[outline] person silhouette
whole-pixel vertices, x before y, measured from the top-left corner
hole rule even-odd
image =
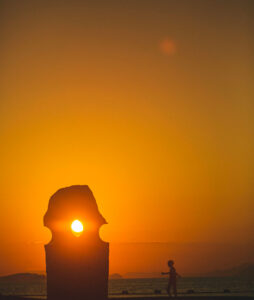
[[[163,272],[160,274],[165,275],[169,275],[169,280],[167,290],[169,297],[171,297],[171,289],[173,286],[173,293],[176,298],[177,296],[177,278],[178,278],[182,277],[177,273],[175,268],[174,266],[174,262],[173,260],[169,260],[167,264],[168,264],[169,270],[169,272]]]

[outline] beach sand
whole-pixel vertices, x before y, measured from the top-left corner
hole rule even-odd
[[[249,300],[254,299],[254,296],[180,296],[175,299],[182,300],[196,300],[194,299],[201,300]],[[144,297],[135,297],[124,296],[120,297],[109,297],[109,299],[116,300],[124,300],[122,299],[129,300],[159,300],[170,299],[166,296]],[[0,300],[25,300],[32,299],[36,300],[36,298],[25,298],[14,296],[1,296],[0,294]],[[174,300],[174,297],[170,298]]]

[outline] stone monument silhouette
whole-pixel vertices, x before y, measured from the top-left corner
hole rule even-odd
[[[44,217],[44,225],[50,229],[52,233],[52,240],[45,246],[46,258],[47,286],[47,294],[48,300],[107,300],[108,290],[109,245],[101,240],[99,236],[99,227],[107,223],[100,213],[97,206],[96,201],[89,187],[84,184],[79,186],[72,186],[58,190],[49,200],[48,209]],[[72,224],[79,224],[76,234],[72,229]]]

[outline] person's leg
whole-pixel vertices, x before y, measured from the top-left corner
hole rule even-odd
[[[168,286],[167,290],[169,297],[171,297],[171,285],[172,285],[170,281],[168,284]]]
[[[174,296],[177,297],[177,288],[176,281],[174,281],[173,284],[173,288]]]

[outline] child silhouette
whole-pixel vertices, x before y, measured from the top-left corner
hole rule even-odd
[[[181,277],[176,271],[175,267],[174,266],[174,262],[173,260],[169,260],[168,262],[169,272],[163,272],[160,274],[165,275],[169,275],[169,280],[167,290],[169,297],[171,297],[171,287],[173,287],[173,293],[176,298],[177,296],[177,287],[176,282],[177,284],[177,278]]]

